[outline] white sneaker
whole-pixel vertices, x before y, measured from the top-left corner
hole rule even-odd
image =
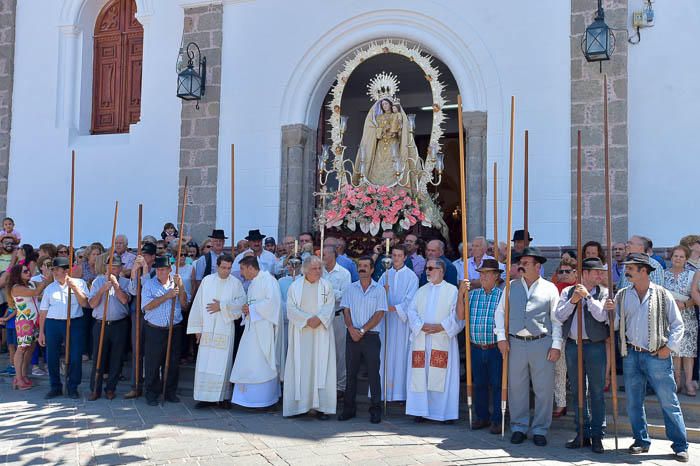
[[[44,371],[40,368],[38,366],[34,366],[32,369],[32,375],[35,376],[45,376],[47,375],[45,371]]]

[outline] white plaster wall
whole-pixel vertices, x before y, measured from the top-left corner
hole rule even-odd
[[[463,39],[468,53],[480,61],[469,76],[460,76],[450,67],[458,82],[473,83],[486,89],[480,100],[466,95],[467,110],[488,110],[488,173],[491,178],[491,161],[499,161],[500,236],[505,237],[508,130],[510,95],[516,95],[516,165],[514,229],[522,225],[522,134],[524,129],[530,129],[531,190],[530,229],[540,245],[567,243],[570,236],[570,183],[569,176],[570,128],[569,3],[551,0],[534,4],[509,0],[486,2],[403,0],[336,2],[316,0],[297,0],[293,2],[271,1],[229,2],[224,9],[224,36],[219,193],[228,193],[230,188],[229,144],[236,143],[236,237],[241,237],[250,228],[261,228],[264,233],[276,235],[279,203],[280,125],[305,122],[315,127],[321,98],[328,90],[343,54],[368,40],[395,37],[418,41],[448,65],[462,60],[449,48],[455,44],[440,43],[415,24],[383,24],[382,10],[405,12],[417,22],[435,23]],[[304,102],[318,101],[302,114],[279,106],[301,87],[289,79],[293,75],[312,82],[325,81],[316,87],[306,86],[301,97]],[[219,195],[217,205],[218,223],[227,224],[230,213],[230,197]],[[347,36],[358,37],[358,42],[339,45]],[[339,30],[345,31],[339,39],[324,43]],[[487,217],[489,236],[493,223],[490,208]],[[319,43],[331,53],[318,52]],[[316,59],[324,61],[320,67],[314,67]],[[372,18],[363,25],[363,17]],[[545,28],[531,26],[546,23]],[[313,52],[319,58],[308,59]],[[484,103],[479,109],[475,101]]]
[[[70,150],[76,149],[76,182],[75,245],[99,240],[106,244],[110,241],[115,200],[120,202],[118,230],[129,235],[132,245],[136,244],[138,203],[144,203],[144,234],[159,234],[164,222],[177,218],[177,197],[180,121],[180,102],[175,96],[175,62],[182,32],[183,9],[174,2],[162,0],[157,6],[158,14],[145,18],[143,81],[141,122],[132,126],[130,134],[92,136],[88,134],[91,91],[91,74],[82,73],[74,108],[82,109],[73,116],[80,126],[61,122],[57,114],[57,100],[62,95],[57,83],[60,75],[59,29],[62,1],[25,0],[17,4],[15,71],[8,204],[8,214],[13,216],[24,240],[36,244],[46,241],[67,242],[69,234]],[[80,57],[91,57],[93,52],[82,48],[91,42],[94,24],[80,30]],[[105,0],[86,0],[81,14],[95,16],[93,3],[103,4]],[[92,69],[80,60],[76,63],[79,69]]]
[[[700,29],[700,10],[695,0],[680,0],[673,2],[655,2],[656,19],[655,27],[641,30],[642,39],[640,44],[629,47],[628,115],[629,127],[629,234],[642,234],[653,239],[655,246],[673,246],[683,235],[700,233],[697,202],[698,160],[700,153],[697,140],[698,112],[700,104],[700,55],[697,51],[697,33]],[[640,8],[641,0],[629,0],[629,11]]]
[[[280,128],[283,124],[316,122],[321,96],[326,93],[343,55],[368,40],[395,37],[418,41],[452,68],[461,87],[479,95],[465,95],[466,110],[488,110],[489,191],[492,161],[499,161],[500,236],[505,237],[509,106],[510,95],[516,95],[516,166],[514,228],[522,224],[522,131],[530,129],[531,191],[530,228],[539,244],[557,244],[568,241],[570,224],[569,148],[570,144],[569,3],[551,0],[529,4],[513,0],[485,2],[405,0],[330,2],[318,0],[273,0],[235,1],[225,1],[224,20],[217,224],[227,229],[230,222],[230,143],[236,144],[236,238],[242,237],[251,227],[276,236],[278,219],[280,175]],[[68,231],[70,149],[77,150],[76,244],[109,240],[114,201],[120,200],[119,230],[127,233],[135,243],[138,202],[144,202],[144,234],[158,234],[164,222],[177,219],[180,103],[175,96],[175,62],[182,31],[183,5],[207,3],[193,0],[139,0],[152,10],[143,20],[145,24],[144,63],[141,121],[126,135],[90,136],[72,127],[84,121],[84,113],[72,114],[73,123],[65,123],[57,111],[59,63],[58,28],[62,1],[25,0],[18,3],[12,133],[8,209],[28,242],[67,241]],[[322,66],[308,66],[309,54],[330,37],[332,53],[321,54]],[[310,91],[291,97],[298,89],[289,83],[294,75],[310,81]],[[295,98],[310,106],[306,112],[290,112],[282,106]],[[391,22],[384,11],[396,11],[413,23]],[[74,108],[84,108],[87,93],[78,91]],[[84,76],[79,89],[92,86]],[[490,235],[492,209],[486,213]],[[444,32],[461,43],[449,43]],[[531,27],[544,22],[548,27]]]

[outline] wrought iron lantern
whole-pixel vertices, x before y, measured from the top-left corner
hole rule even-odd
[[[582,39],[581,46],[582,51],[585,57],[588,62],[600,62],[609,60],[615,48],[615,38],[613,32],[605,22],[604,17],[604,11],[602,5],[602,0],[598,0],[598,6],[595,18],[592,24],[587,27]]]
[[[177,97],[189,101],[193,100],[198,101],[205,95],[206,85],[206,57],[202,57],[199,46],[195,42],[190,42],[186,48],[186,52],[188,59],[188,63],[186,68],[178,73]],[[196,51],[196,58],[197,70],[195,70],[195,49]],[[199,105],[197,101],[197,109]]]

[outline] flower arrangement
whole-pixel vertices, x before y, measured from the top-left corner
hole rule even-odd
[[[349,183],[340,188],[336,196],[331,202],[330,208],[326,211],[324,220],[327,227],[346,228],[354,233],[359,225],[361,232],[376,235],[381,230],[391,230],[398,225],[398,230],[407,230],[419,222],[428,227],[432,226],[422,211],[417,201],[410,196],[409,192],[402,188],[391,188],[384,186],[361,185],[356,188]]]

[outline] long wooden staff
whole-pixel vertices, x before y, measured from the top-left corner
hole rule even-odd
[[[170,364],[170,360],[172,345],[172,339],[173,335],[176,301],[180,296],[175,296],[171,302],[171,309],[169,321],[168,336],[166,354],[165,366],[163,374],[162,393],[162,404],[164,404],[167,384],[167,380]],[[182,201],[181,218],[178,241],[178,247],[175,265],[175,276],[179,276],[179,267],[181,254],[182,242],[184,227],[185,210],[187,199],[187,194],[188,180],[186,176],[182,194]]]
[[[493,254],[496,260],[500,263],[500,254],[498,238],[498,211],[497,202],[498,195],[497,191],[498,187],[497,176],[497,162],[494,162],[493,167],[493,213],[494,223],[493,230],[494,234],[493,239],[494,245]]]
[[[523,210],[524,220],[523,224],[524,232],[524,237],[527,242],[529,239],[529,134],[528,130],[525,130],[524,135],[524,181]]]
[[[135,391],[139,393],[141,375],[140,352],[141,319],[142,315],[141,310],[141,290],[142,286],[141,279],[141,267],[139,267],[136,272],[137,290],[135,309],[135,360],[134,364],[135,378]],[[141,256],[142,242],[142,211],[143,205],[139,203],[138,214],[138,229],[137,250],[137,254]]]
[[[579,446],[583,448],[584,432],[584,381],[583,358],[583,303],[580,299],[576,306],[577,330],[577,369],[578,381],[577,385],[578,393],[578,416],[579,438]],[[577,138],[577,256],[579,259],[577,262],[577,283],[581,283],[582,275],[582,263],[583,259],[582,250],[582,166],[581,139],[581,131],[578,129]]]
[[[102,376],[101,372],[102,362],[102,355],[103,349],[108,307],[110,292],[109,287],[105,294],[105,295],[101,325],[98,346],[97,359],[95,363],[95,377],[93,393],[95,397],[98,395],[98,387],[101,387],[102,383]],[[106,283],[110,282],[112,274],[113,260],[115,252],[115,245],[116,231],[118,212],[118,201],[116,201],[113,223],[113,228],[109,260],[106,272]]]
[[[384,412],[385,416],[388,416],[387,392],[388,384],[388,380],[387,376],[388,372],[388,358],[387,360],[388,352],[388,316],[384,315],[384,346],[383,350],[384,354],[383,375],[383,390]],[[387,306],[389,303],[389,274],[392,262],[391,258],[389,255],[391,250],[390,247],[390,239],[386,237],[386,243],[385,254],[381,261],[385,271],[384,278],[385,276],[385,290],[387,302]]]
[[[69,267],[67,275],[70,279],[72,273],[74,252],[74,210],[75,188],[75,150],[73,150],[71,160],[71,182],[69,227],[70,231],[69,236]],[[70,371],[70,348],[72,297],[71,287],[68,285],[67,298],[66,333],[65,340],[65,376],[64,393],[68,392],[68,382]]]
[[[235,155],[234,144],[231,144],[231,253],[235,258],[235,249],[236,245],[235,232],[234,227],[235,229]]]
[[[465,155],[463,118],[462,107],[462,100],[461,95],[458,95],[458,112],[459,146],[460,184],[461,226],[462,230],[462,243],[463,247],[462,252],[464,278],[468,280],[468,241],[467,222],[466,199],[466,182],[465,175],[467,168],[467,163]],[[473,386],[471,353],[470,312],[469,291],[464,295],[465,327],[465,352],[467,400],[470,429],[472,424],[472,406]]]
[[[613,258],[612,249],[611,201],[610,190],[609,158],[608,105],[608,98],[607,75],[604,75],[604,151],[605,177],[605,192],[606,214],[606,241],[608,262],[607,271],[610,298],[613,296],[612,263]],[[610,310],[608,314],[610,340],[611,372],[611,390],[613,406],[613,422],[615,442],[615,448],[618,449],[618,438],[617,415],[618,410],[617,381],[615,351],[615,333],[614,329],[615,317],[615,310]]]
[[[515,99],[512,95],[511,100],[510,131],[510,137],[508,190],[507,239],[511,239],[512,231],[513,176],[514,152],[514,115]],[[509,319],[510,307],[509,303],[510,291],[511,248],[511,241],[508,241],[506,255],[506,275],[504,305],[504,325],[506,342],[509,344]],[[501,400],[502,422],[502,438],[505,433],[505,415],[508,397],[508,375],[509,351],[503,354],[502,375]]]

